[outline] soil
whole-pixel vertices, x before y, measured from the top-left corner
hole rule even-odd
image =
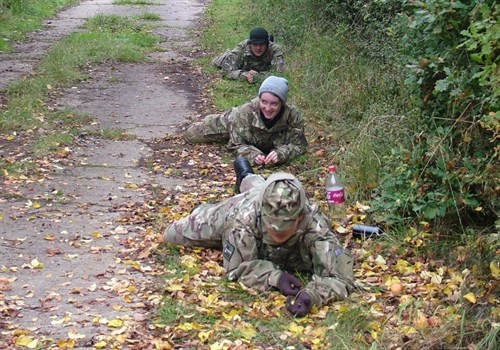
[[[58,40],[80,28],[85,19],[100,14],[137,15],[147,10],[162,16],[156,32],[163,40],[160,44],[164,50],[150,55],[147,62],[134,64],[108,63],[89,68],[90,79],[58,92],[52,103],[55,107],[88,114],[93,119],[76,138],[74,145],[57,154],[37,161],[38,175],[13,178],[4,173],[0,185],[0,349],[30,348],[47,349],[63,348],[84,349],[91,348],[154,349],[155,329],[150,325],[161,298],[162,283],[157,280],[162,270],[153,253],[162,231],[152,219],[154,204],[158,194],[178,186],[186,186],[185,170],[165,177],[165,163],[177,161],[172,155],[188,147],[179,136],[179,130],[189,119],[199,116],[204,103],[197,73],[191,63],[193,57],[204,53],[196,49],[197,30],[206,5],[203,0],[158,0],[154,6],[114,6],[111,0],[87,0],[62,11],[54,18],[46,21],[46,28],[29,35],[27,40],[15,44],[13,52],[0,55],[0,93],[9,83],[32,73],[37,63]],[[29,156],[23,151],[32,141],[30,135],[21,132],[0,139],[0,157],[14,162]],[[102,138],[93,130],[118,129],[128,136],[118,141]],[[158,155],[165,156],[160,167]]]

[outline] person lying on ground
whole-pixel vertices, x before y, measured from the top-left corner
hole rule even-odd
[[[184,137],[187,142],[193,144],[215,142],[228,142],[227,147],[239,155],[247,157],[253,164],[263,166],[280,165],[304,153],[308,145],[304,130],[304,121],[302,113],[295,105],[287,104],[288,86],[288,81],[282,77],[270,76],[264,80],[259,89],[258,97],[240,106],[228,110],[221,114],[214,114],[208,115],[200,122],[193,123],[184,133]]]
[[[262,291],[277,289],[287,297],[286,306],[290,313],[299,317],[305,316],[313,306],[320,307],[330,302],[344,299],[354,290],[353,259],[349,251],[344,249],[331,229],[331,225],[316,205],[310,203],[299,180],[291,174],[282,172],[273,173],[266,179],[253,173],[252,167],[246,158],[238,157],[234,162],[237,184],[242,193],[215,204],[203,204],[197,207],[187,216],[171,224],[164,232],[163,242],[190,247],[200,247],[222,249],[223,265],[227,278],[231,281],[238,281],[250,288]],[[304,286],[296,274],[305,274],[312,275],[312,279]]]
[[[229,79],[237,80],[242,79],[252,83],[256,83],[260,82],[273,71],[280,73],[284,72],[285,64],[281,48],[273,42],[272,38],[264,28],[257,27],[250,31],[249,39],[240,42],[236,47],[231,50],[226,51],[212,61],[213,65],[222,70],[223,75]]]

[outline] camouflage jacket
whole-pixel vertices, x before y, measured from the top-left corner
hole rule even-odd
[[[224,75],[230,79],[245,79],[242,75],[251,70],[254,70],[260,73],[255,78],[256,81],[261,81],[266,77],[271,75],[271,71],[283,72],[285,64],[281,48],[273,42],[269,43],[268,49],[265,54],[259,57],[254,56],[250,49],[250,45],[245,40],[241,42],[233,49],[220,56],[224,58],[218,61]],[[213,61],[217,63],[217,59]]]
[[[296,234],[283,244],[278,245],[270,238],[261,221],[261,215],[260,194],[265,188],[252,189],[221,203],[212,209],[218,212],[224,211],[225,223],[222,232],[222,243],[224,266],[228,279],[234,281],[239,281],[248,287],[260,290],[266,290],[277,287],[280,275],[285,271],[312,274],[312,279],[305,287],[314,304],[319,307],[331,301],[345,299],[354,288],[353,275],[353,259],[349,251],[345,250],[331,230],[328,221],[318,210],[317,206],[307,201],[304,211],[304,216],[298,227]]]
[[[290,160],[305,152],[308,145],[304,131],[304,122],[302,114],[298,108],[293,105],[285,104],[283,113],[279,121],[268,130],[260,118],[259,99],[257,98],[239,107],[233,109],[229,116],[229,139],[228,148],[249,159],[253,160],[258,155],[263,154],[267,154],[274,149],[278,155],[278,165]]]

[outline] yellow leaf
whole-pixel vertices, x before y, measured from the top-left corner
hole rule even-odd
[[[213,332],[214,331],[210,331],[204,332],[203,331],[198,333],[198,336],[201,341],[201,342],[206,343],[211,336]]]
[[[250,340],[256,336],[257,334],[257,332],[253,326],[249,324],[248,324],[241,328],[239,328],[239,329],[242,335],[245,339]]]
[[[109,321],[107,325],[110,327],[115,327],[117,328],[122,326],[123,324],[123,320],[119,319],[116,319]]]
[[[239,314],[238,310],[234,309],[233,309],[228,313],[223,312],[223,317],[228,321],[232,320],[234,316],[239,316]]]
[[[122,344],[124,344],[126,341],[126,336],[125,334],[121,334],[117,336],[116,335],[115,340]],[[165,348],[163,349],[168,349],[166,348]]]
[[[288,329],[291,333],[296,334],[301,334],[303,332],[304,328],[303,326],[300,326],[295,323],[291,323]]]
[[[58,347],[63,348],[74,348],[75,344],[75,341],[71,339],[62,339],[58,341],[57,342]]]
[[[172,347],[168,342],[164,342],[158,339],[154,341],[155,348],[158,350],[171,350],[172,348]]]
[[[42,268],[45,266],[36,259],[33,259],[30,264],[32,268]]]
[[[72,329],[68,331],[68,338],[71,339],[81,339],[85,338],[85,335],[77,333],[77,331],[73,329]]]
[[[99,232],[98,231],[94,231],[92,234],[93,237],[96,238],[100,238],[101,236]]]
[[[221,343],[217,342],[215,343],[210,345],[210,350],[221,350],[223,349],[223,345]]]
[[[490,262],[490,268],[492,275],[494,278],[498,278],[500,275],[500,266],[498,262],[492,262],[494,261]]]
[[[476,297],[474,293],[470,292],[468,294],[464,295],[464,298],[468,300],[470,303],[475,304],[476,302]]]
[[[38,203],[40,202],[34,201],[32,207],[36,209],[40,208],[42,206]]]
[[[30,337],[22,335],[23,336],[18,337],[15,344],[19,346],[24,346],[25,348],[29,344],[33,342],[33,339]]]
[[[194,327],[192,323],[182,323],[180,324],[175,328],[186,331],[190,331],[190,330],[194,329]]]
[[[98,342],[93,345],[95,349],[96,348],[97,349],[101,349],[107,346],[107,343],[103,341],[99,341],[101,342]]]
[[[348,233],[348,229],[340,225],[334,229],[340,234],[344,234]]]

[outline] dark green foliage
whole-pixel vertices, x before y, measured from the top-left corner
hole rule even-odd
[[[462,224],[480,220],[488,223],[495,220],[498,207],[497,183],[498,173],[498,141],[500,126],[498,114],[499,82],[498,64],[500,31],[498,21],[498,5],[492,0],[455,1],[447,0],[311,0],[309,7],[293,18],[303,27],[313,22],[319,32],[326,33],[333,27],[343,28],[358,39],[356,50],[363,49],[363,54],[374,59],[373,63],[396,66],[406,77],[407,88],[413,98],[406,107],[407,123],[398,126],[399,132],[388,131],[387,144],[394,144],[393,134],[398,136],[397,145],[390,154],[381,154],[382,164],[380,183],[376,191],[375,206],[390,218],[451,219]],[[350,119],[359,119],[361,113],[351,108],[351,113],[343,112]],[[395,85],[390,93],[396,96],[402,93],[402,87]],[[300,35],[287,37],[291,42]]]
[[[494,1],[471,1],[467,3],[443,0],[429,1],[401,1],[405,5],[403,14],[393,28],[401,37],[404,49],[401,53],[408,57],[410,69],[407,74],[407,83],[417,97],[418,125],[413,136],[407,138],[405,144],[393,150],[392,154],[385,157],[384,172],[389,176],[382,178],[378,193],[378,208],[405,215],[417,215],[424,219],[455,218],[464,223],[480,220],[487,223],[495,220],[498,207],[497,185],[498,173],[498,146],[495,142],[499,136],[498,99],[499,95],[498,66],[500,30],[497,20],[498,8]]]

